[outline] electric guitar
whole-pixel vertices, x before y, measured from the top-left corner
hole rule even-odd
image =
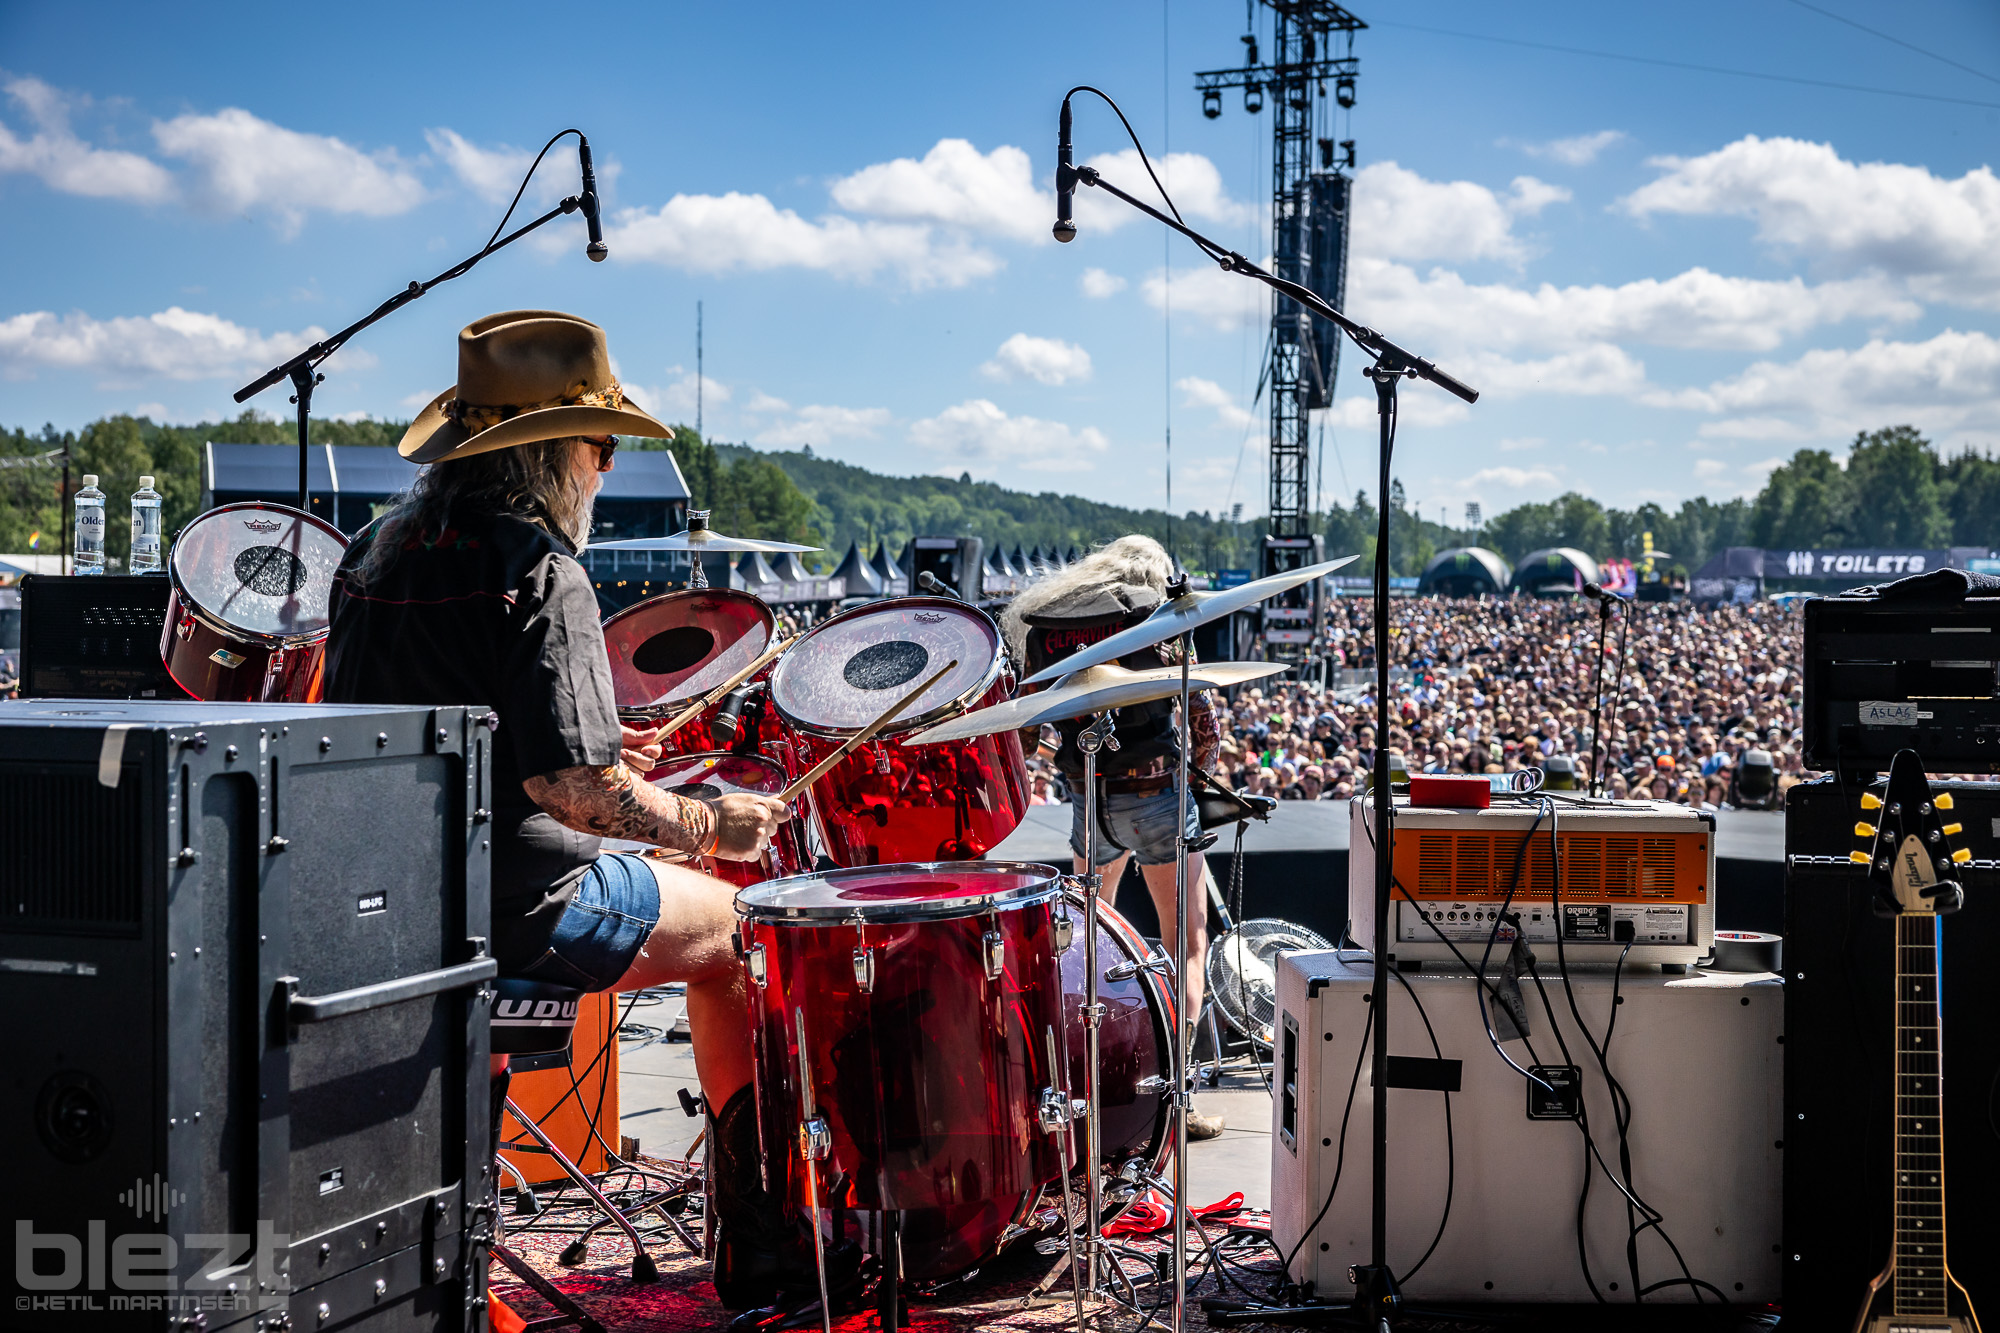
[[[1894,1233],[1890,1258],[1865,1295],[1853,1333],[1980,1333],[1980,1325],[1964,1290],[1952,1275],[1946,1257],[1938,951],[1942,917],[1962,906],[1963,888],[1943,874],[1971,859],[1969,851],[1953,848],[1962,825],[1947,821],[1953,803],[1950,793],[1933,793],[1918,754],[1906,749],[1894,755],[1884,794],[1862,793],[1863,817],[1854,830],[1861,843],[1850,859],[1868,865],[1878,912],[1893,916],[1896,935]]]

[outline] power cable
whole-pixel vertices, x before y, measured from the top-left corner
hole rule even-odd
[[[1595,50],[1378,19],[1373,21],[1375,26],[1399,28],[1425,33],[1574,55],[1835,90],[1891,96],[1989,109],[2000,109],[2000,103],[1942,95],[1866,86],[1802,77],[1720,67],[1666,59]]]
[[[1794,5],[1855,29],[1994,83],[2000,83],[2000,78],[1899,38],[1803,0],[1790,0]]]

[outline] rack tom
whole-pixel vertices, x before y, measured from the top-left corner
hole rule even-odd
[[[766,603],[750,594],[726,588],[688,589],[651,598],[612,614],[602,626],[611,668],[614,696],[621,720],[637,728],[664,722],[756,660],[768,647],[776,630],[775,614]],[[737,733],[720,734],[715,725],[721,700],[662,742],[670,754],[691,754],[732,747]]]
[[[162,661],[173,679],[194,698],[220,702],[316,702],[321,699],[332,580],[348,544],[336,528],[307,512],[266,502],[244,502],[217,507],[196,518],[177,538],[168,565],[170,596],[161,644]]]

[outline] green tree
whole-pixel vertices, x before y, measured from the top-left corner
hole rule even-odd
[[[1952,544],[2000,548],[2000,462],[1982,453],[1965,452],[1943,463],[1939,471],[1939,480],[1952,533]]]
[[[1937,456],[1929,441],[1912,427],[1903,425],[1858,434],[1850,452],[1846,469],[1849,492],[1854,500],[1847,532],[1854,545],[1936,548],[1952,544],[1952,525],[1944,503]]]
[[[1773,471],[1753,505],[1750,526],[1751,544],[1764,547],[1799,548],[1846,544],[1850,495],[1847,475],[1827,450],[1804,449]]]

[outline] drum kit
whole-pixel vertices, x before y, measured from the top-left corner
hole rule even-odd
[[[772,1187],[810,1220],[821,1268],[820,1323],[830,1331],[825,1246],[854,1238],[881,1263],[885,1328],[899,1322],[902,1283],[939,1283],[977,1269],[1026,1236],[1065,1240],[1077,1321],[1139,1305],[1132,1281],[1101,1236],[1108,1211],[1157,1186],[1173,1203],[1173,1329],[1185,1326],[1186,1120],[1192,1089],[1176,973],[1187,952],[1188,842],[1177,859],[1177,947],[1162,955],[1101,898],[1101,875],[984,858],[1021,823],[1029,803],[1021,729],[1083,717],[1085,864],[1096,865],[1096,765],[1120,707],[1177,697],[1184,730],[1192,691],[1241,685],[1285,670],[1280,663],[1191,663],[1189,631],[1348,564],[1333,560],[1213,593],[1177,582],[1149,618],[1018,684],[1051,688],[1019,695],[998,624],[981,609],[949,596],[895,597],[847,610],[786,641],[770,606],[748,593],[706,585],[700,554],[817,549],[717,534],[698,510],[686,532],[607,546],[694,554],[690,586],[615,612],[602,625],[620,719],[660,729],[663,755],[647,781],[694,798],[746,791],[785,799],[794,815],[757,862],[698,859],[698,867],[738,887],[739,949],[747,976],[759,1120]],[[162,657],[189,693],[213,700],[310,701],[318,697],[332,575],[347,544],[336,530],[298,509],[258,503],[222,506],[199,517],[174,546]],[[1179,640],[1179,665],[1132,672],[1115,659]],[[1183,738],[1177,790],[1186,802],[1188,744]]]

